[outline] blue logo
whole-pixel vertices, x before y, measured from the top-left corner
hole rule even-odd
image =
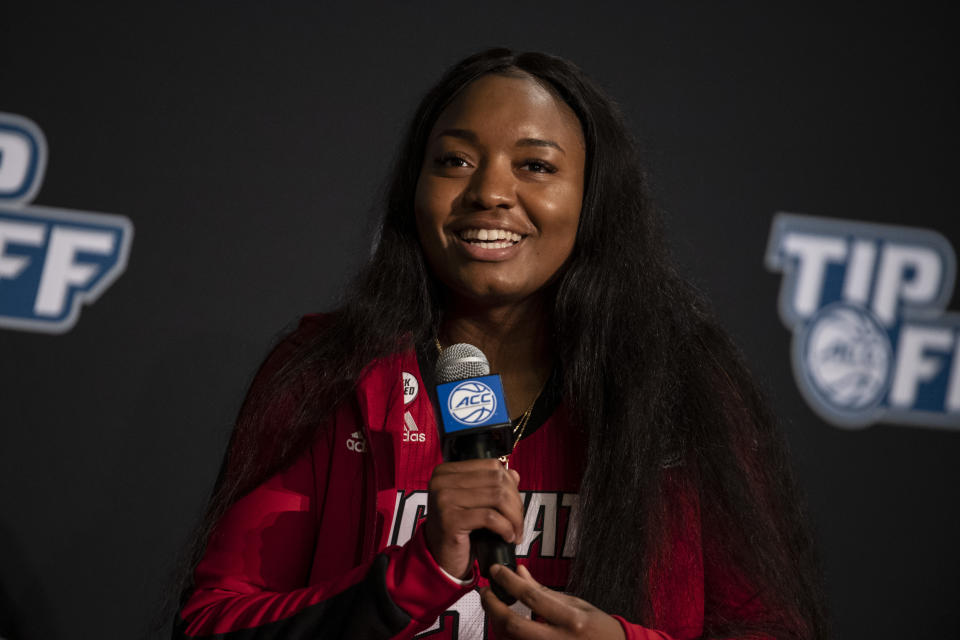
[[[441,384],[437,386],[437,398],[441,416],[441,421],[445,435],[470,431],[474,429],[488,429],[495,425],[509,425],[510,421],[503,392],[502,383],[499,375],[493,374]]]
[[[778,307],[782,321],[793,332],[792,363],[798,387],[812,409],[827,421],[842,428],[862,428],[875,423],[910,424],[942,428],[960,428],[960,315],[944,311],[953,293],[956,261],[952,246],[943,236],[933,230],[778,213],[774,220],[766,254],[766,268],[783,274]]]
[[[878,406],[888,389],[893,359],[892,346],[888,336],[873,314],[857,307],[840,302],[829,305],[817,313],[802,331],[803,357],[812,388],[819,395],[821,400],[839,411],[858,412]]]
[[[133,225],[127,217],[115,215],[29,205],[42,183],[47,157],[46,142],[42,132],[33,121],[13,114],[0,113],[0,328],[5,328],[52,333],[68,332],[78,321],[81,305],[94,302],[125,270],[133,235]]]
[[[472,426],[484,423],[496,411],[497,403],[495,392],[487,385],[477,380],[468,380],[457,385],[450,394],[447,402],[448,410],[453,418],[463,424]]]

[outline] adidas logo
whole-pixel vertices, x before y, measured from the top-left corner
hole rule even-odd
[[[404,415],[404,424],[403,441],[408,442],[423,443],[425,440],[425,433],[420,432],[410,412],[406,411]]]
[[[366,444],[363,435],[359,432],[353,432],[346,442],[347,449],[353,451],[360,453],[364,453],[366,450]]]

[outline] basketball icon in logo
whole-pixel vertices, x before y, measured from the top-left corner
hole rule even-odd
[[[496,395],[492,389],[484,383],[473,380],[468,380],[456,386],[449,395],[447,405],[450,415],[459,422],[466,425],[481,425],[496,411],[497,405]]]
[[[864,309],[840,303],[828,306],[815,316],[808,328],[804,356],[807,371],[814,388],[819,395],[836,409],[857,411],[874,406],[883,398],[889,385],[892,351],[888,336],[873,316]]]

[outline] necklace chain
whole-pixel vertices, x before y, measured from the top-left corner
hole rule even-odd
[[[520,440],[523,436],[530,420],[535,405],[546,385],[546,381],[529,406],[520,417],[516,425],[513,429],[513,444],[510,453],[499,457],[499,461],[509,468],[509,459],[518,446]],[[438,354],[442,352],[443,348],[438,338],[435,338],[435,344],[437,348]]]
[[[509,468],[509,459],[518,446],[519,442],[522,437],[529,422],[534,407],[542,392],[542,388],[531,404],[521,416],[516,427],[514,427],[513,433],[514,439],[513,446],[510,453],[499,457],[500,462]]]

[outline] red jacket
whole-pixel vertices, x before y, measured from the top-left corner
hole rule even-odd
[[[236,502],[219,522],[195,571],[194,587],[178,616],[174,638],[214,637],[221,638],[408,638],[426,629],[475,585],[459,585],[443,573],[425,546],[421,528],[402,544],[389,545],[401,524],[394,519],[405,487],[425,487],[433,467],[441,461],[433,412],[412,350],[374,363],[359,380],[353,399],[338,406],[328,428],[321,430],[312,447],[287,468]],[[749,601],[749,593],[703,557],[697,499],[688,492],[675,495],[671,566],[650,579],[657,630],[620,620],[629,639],[695,638],[702,633],[705,607],[728,608],[732,615],[744,614],[735,603]],[[308,317],[267,361],[282,361],[295,343],[317,330],[317,319]],[[416,403],[404,398],[403,373],[413,374],[420,389]],[[407,411],[420,435],[417,449],[409,448],[410,428]],[[549,567],[565,568],[557,550]],[[264,384],[262,371],[254,384]]]

